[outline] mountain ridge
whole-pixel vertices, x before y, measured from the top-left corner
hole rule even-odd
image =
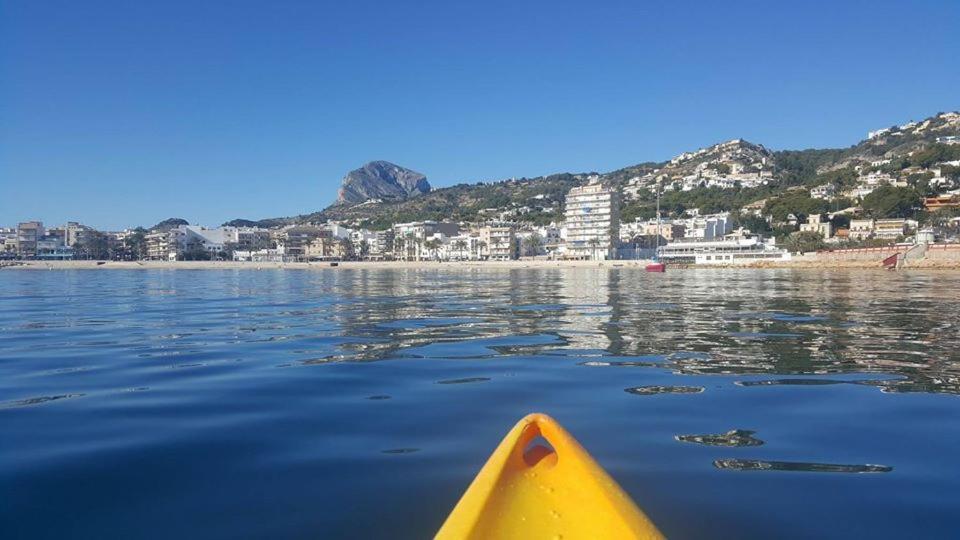
[[[726,202],[717,206],[722,209],[785,193],[791,187],[816,185],[832,181],[856,167],[868,167],[887,159],[900,159],[938,143],[940,137],[960,136],[960,112],[946,112],[922,120],[871,132],[869,137],[848,147],[775,151],[743,139],[731,139],[659,162],[645,162],[600,174],[594,172],[560,173],[544,176],[475,183],[462,183],[399,199],[366,199],[363,205],[336,203],[320,211],[297,216],[256,221],[264,226],[333,220],[380,229],[396,222],[428,219],[465,221],[504,216],[539,223],[560,219],[565,192],[595,175],[623,190],[625,219],[652,214],[653,194],[659,181],[661,189],[677,189],[672,198],[686,202],[685,207],[693,208],[708,194]]]

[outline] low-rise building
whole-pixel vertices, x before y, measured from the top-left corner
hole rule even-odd
[[[270,248],[250,251],[246,250],[237,250],[233,252],[233,260],[247,262],[282,262],[286,261],[284,248],[279,247],[277,248]]]
[[[704,240],[710,240],[720,238],[733,231],[733,224],[729,212],[707,215],[698,215],[691,218],[679,220],[673,220],[674,224],[682,225],[684,228],[684,238]]]
[[[826,241],[833,236],[833,230],[832,223],[829,221],[823,220],[821,214],[813,214],[807,217],[807,223],[801,224],[799,228],[800,232],[809,232],[817,234]]]
[[[430,240],[442,239],[446,237],[451,237],[459,234],[459,224],[450,222],[421,221],[396,224],[392,227],[394,238],[394,258],[398,260],[422,260],[429,257],[426,243]]]
[[[307,248],[314,240],[324,235],[330,236],[330,232],[318,227],[310,225],[296,225],[283,228],[276,236],[277,246],[283,248],[286,257],[291,260],[301,260],[307,257]]]
[[[779,261],[788,260],[792,257],[787,251],[776,247],[775,242],[771,241],[765,242],[761,236],[731,236],[727,238],[719,238],[711,240],[691,239],[685,239],[662,246],[659,250],[659,259],[668,264],[727,265],[738,265],[754,263],[760,261]]]
[[[835,184],[824,184],[810,189],[810,197],[818,199],[831,200],[835,197],[837,190]]]
[[[492,260],[511,260],[519,257],[519,245],[515,233],[515,225],[511,223],[490,223],[478,229],[478,234],[481,247],[485,259]]]
[[[950,194],[952,195],[943,195],[932,197],[928,197],[924,199],[924,207],[928,210],[932,211],[944,208],[953,208],[960,207],[960,196]]]
[[[850,221],[848,237],[852,240],[865,240],[873,237],[875,226],[875,219],[851,219]]]
[[[907,220],[902,218],[892,218],[890,219],[877,219],[875,223],[874,232],[874,237],[884,239],[894,240],[906,234],[908,230]]]
[[[347,239],[335,237],[331,231],[324,230],[322,234],[314,239],[304,247],[303,253],[303,257],[308,260],[343,260],[351,257],[350,246]]]

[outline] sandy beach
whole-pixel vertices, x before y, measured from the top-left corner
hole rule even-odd
[[[319,262],[248,262],[226,261],[85,261],[13,261],[14,265],[7,262],[3,269],[39,270],[92,270],[177,269],[190,270],[213,269],[235,269],[252,270],[275,269],[306,270],[371,269],[434,269],[541,268],[576,267],[590,268],[643,267],[650,261],[558,261],[536,260],[439,262],[431,261],[385,261],[381,262],[363,261]]]
[[[381,262],[363,261],[319,262],[248,262],[226,261],[11,261],[0,263],[0,270],[221,270],[227,269],[246,270],[283,269],[291,270],[402,269],[458,270],[463,269],[580,268],[642,268],[651,261],[624,260],[602,261],[559,261],[537,260],[438,262],[432,261],[385,261]],[[780,268],[793,269],[884,269],[878,261],[866,260],[830,260],[807,256],[795,258],[791,261],[761,261],[747,265],[710,265],[670,267],[671,270],[741,268],[766,269]],[[960,270],[960,260],[923,259],[910,262],[899,270],[919,269],[930,270]]]

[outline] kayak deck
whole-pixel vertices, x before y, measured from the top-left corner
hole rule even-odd
[[[438,532],[436,538],[661,538],[662,534],[619,486],[555,420],[544,414],[530,414],[515,425],[492,454]]]

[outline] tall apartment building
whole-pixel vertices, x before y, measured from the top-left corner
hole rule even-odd
[[[566,198],[565,212],[566,230],[566,250],[565,257],[571,259],[604,260],[614,259],[619,238],[620,207],[618,194],[614,188],[604,185],[595,179],[586,185],[571,189]]]

